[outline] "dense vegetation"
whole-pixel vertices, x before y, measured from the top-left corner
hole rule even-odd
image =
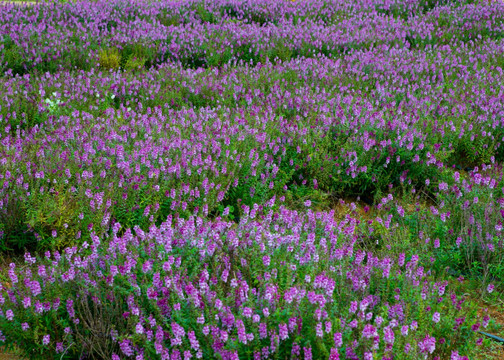
[[[502,164],[504,157],[504,3],[498,2],[431,0],[247,0],[133,2],[109,1],[38,4],[32,6],[0,5],[0,251],[3,257],[25,256],[0,270],[0,344],[22,350],[29,359],[190,359],[467,359],[489,344],[477,331],[499,331],[498,324],[480,309],[481,302],[502,303],[504,272],[504,184]]]

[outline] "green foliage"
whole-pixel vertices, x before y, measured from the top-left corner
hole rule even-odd
[[[9,251],[13,251],[20,252],[25,250],[25,249],[34,247],[37,241],[26,222],[26,204],[20,201],[9,201],[8,206],[4,209],[0,210],[0,251],[4,252]]]
[[[2,72],[4,72],[8,69],[12,69],[13,73],[24,73],[25,69],[25,60],[23,56],[24,50],[18,45],[7,35],[3,40],[3,63]]]
[[[140,58],[135,56],[130,56],[130,57],[127,61],[124,66],[125,70],[130,71],[137,71],[142,69],[145,65],[146,61],[144,58]]]
[[[110,48],[106,49],[101,49],[98,55],[99,57],[98,61],[99,65],[105,69],[109,70],[118,70],[120,65],[121,59],[119,52],[116,48]]]

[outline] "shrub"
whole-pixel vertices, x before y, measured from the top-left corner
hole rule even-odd
[[[121,61],[121,57],[117,48],[109,48],[100,50],[98,55],[99,57],[98,61],[99,65],[105,69],[118,70],[120,66]]]

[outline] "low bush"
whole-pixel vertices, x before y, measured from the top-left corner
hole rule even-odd
[[[62,359],[84,355],[88,358],[165,358],[182,357],[239,359],[312,357],[317,358],[380,358],[400,355],[403,359],[446,358],[454,354],[471,354],[474,331],[482,325],[474,318],[475,308],[462,297],[450,291],[445,282],[430,282],[428,271],[420,264],[418,256],[402,254],[378,258],[355,247],[354,218],[346,226],[335,221],[332,213],[290,211],[281,206],[277,213],[270,210],[274,199],[264,206],[246,207],[238,225],[218,219],[212,223],[197,217],[172,219],[145,232],[136,227],[133,233],[128,229],[119,237],[120,224],[114,224],[111,237],[106,239],[93,236],[92,242],[80,248],[69,247],[62,253],[47,253],[44,259],[25,254],[26,264],[20,268],[11,263],[8,279],[0,291],[1,307],[0,325],[6,344],[21,347],[33,360],[57,353]]]

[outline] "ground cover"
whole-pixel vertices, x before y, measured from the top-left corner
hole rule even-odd
[[[280,0],[202,2],[194,1],[81,2],[0,6],[0,219],[0,344],[29,358],[150,359],[214,358],[227,359],[482,359],[492,351],[497,358],[502,355],[497,345],[478,331],[502,335],[504,260],[504,183],[502,176],[504,129],[504,4],[495,2],[414,0],[379,1]]]

